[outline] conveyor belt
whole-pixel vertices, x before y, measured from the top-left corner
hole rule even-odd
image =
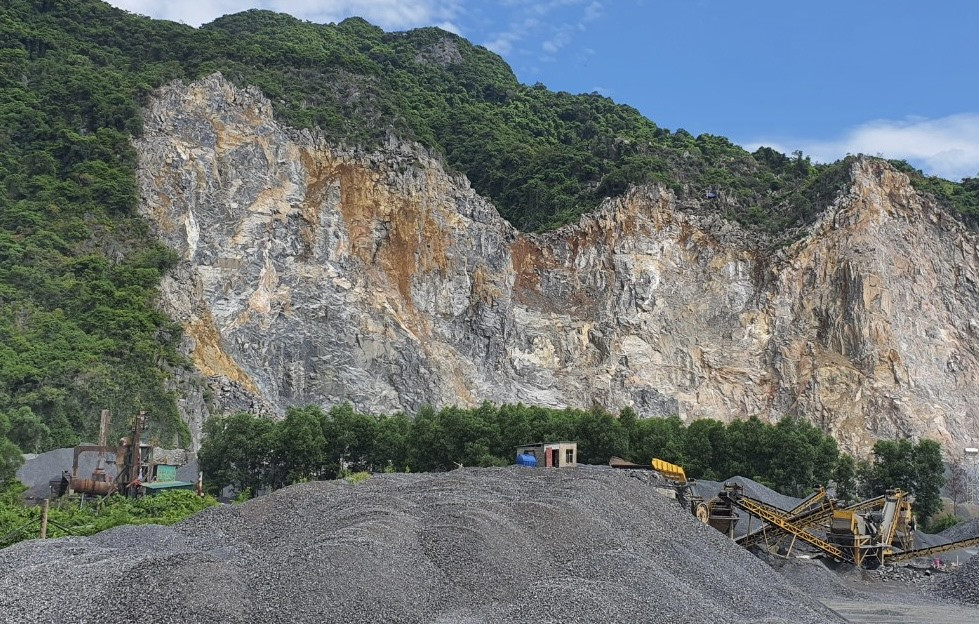
[[[946,552],[979,545],[979,536],[945,544],[902,552],[892,554],[887,557],[887,562],[891,563],[908,560],[920,557],[929,557]]]
[[[785,520],[800,528],[806,529],[813,526],[817,526],[830,518],[835,508],[829,500],[821,500],[817,496],[821,493],[817,494],[803,501],[786,516]],[[763,526],[758,529],[747,534],[737,539],[737,543],[747,548],[755,545],[767,539],[776,538],[785,532],[781,528],[773,526]],[[883,505],[886,497],[881,496],[870,499],[864,500],[844,508],[845,510],[859,513],[870,510]],[[817,500],[821,501],[821,507],[813,509],[805,509]]]
[[[834,510],[831,501],[824,501],[822,506],[784,517],[785,522],[801,529],[806,529],[810,527],[820,525],[831,517]],[[766,525],[737,539],[737,543],[748,548],[768,539],[780,536],[787,531],[778,526]]]
[[[847,552],[828,542],[789,522],[785,516],[772,511],[770,506],[735,492],[725,490],[719,494],[720,498],[729,500],[732,504],[763,520],[785,532],[790,534],[831,556],[836,560],[852,562],[852,558]]]

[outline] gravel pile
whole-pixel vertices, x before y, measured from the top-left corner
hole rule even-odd
[[[857,590],[854,586],[861,583],[862,574],[860,570],[847,564],[835,564],[822,559],[788,558],[770,554],[761,549],[754,549],[754,554],[782,574],[790,583],[810,594],[815,594],[822,598],[848,599],[865,597],[867,593]]]
[[[44,498],[49,496],[49,480],[60,477],[65,470],[71,471],[73,459],[73,448],[63,448],[50,451],[37,455],[25,456],[25,462],[16,473],[16,477],[30,489],[24,495],[31,498]],[[84,453],[79,458],[79,475],[90,476],[96,465],[98,457],[97,453]],[[108,465],[107,470],[110,474],[115,475],[114,466]]]
[[[934,592],[941,597],[971,604],[979,604],[979,558],[973,557],[958,569],[934,585]]]
[[[322,482],[297,485],[242,505],[213,508],[171,528],[150,526],[118,528],[93,537],[24,542],[0,552],[0,621],[7,622],[328,622],[647,622],[817,623],[843,621],[759,560],[652,490],[649,476],[608,471],[508,469],[468,469],[439,474],[378,475],[364,483]]]
[[[974,537],[979,537],[979,518],[967,521],[961,522],[953,526],[938,534],[942,538],[947,542],[957,541]]]

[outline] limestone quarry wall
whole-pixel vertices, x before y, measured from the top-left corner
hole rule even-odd
[[[369,152],[339,146],[320,134],[286,128],[274,120],[270,103],[255,89],[238,89],[216,74],[197,83],[164,87],[146,110],[145,134],[138,142],[142,209],[160,238],[180,255],[180,265],[163,281],[161,305],[185,330],[186,350],[215,393],[210,408],[188,396],[186,415],[196,436],[208,411],[247,409],[279,415],[290,405],[350,403],[369,412],[413,411],[425,403],[473,405],[485,400],[559,406],[633,407],[643,416],[732,419],[800,414],[825,428],[852,451],[866,452],[876,437],[928,436],[955,448],[979,444],[976,404],[979,258],[976,236],[913,190],[907,178],[879,161],[859,160],[852,169],[852,183],[798,242],[771,252],[731,222],[682,211],[668,189],[636,188],[568,227],[542,235],[517,233],[460,175],[451,175],[421,147],[392,140],[381,150]]]

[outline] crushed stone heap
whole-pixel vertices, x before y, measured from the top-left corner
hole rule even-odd
[[[936,584],[935,593],[941,597],[971,604],[979,605],[979,557],[973,557],[959,569]]]
[[[979,536],[979,518],[960,522],[937,534],[947,542],[956,541]]]
[[[598,469],[536,470],[515,468],[467,469],[439,474],[378,475],[361,484],[315,482],[290,487],[242,505],[215,507],[173,527],[121,527],[90,537],[24,542],[0,552],[0,622],[21,622],[269,622],[612,622],[819,623],[843,621],[760,561],[652,490],[648,475]]]

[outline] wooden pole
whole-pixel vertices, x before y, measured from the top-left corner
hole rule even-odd
[[[48,520],[49,506],[49,499],[45,498],[43,503],[41,519],[40,534],[40,539],[45,539],[46,537]]]

